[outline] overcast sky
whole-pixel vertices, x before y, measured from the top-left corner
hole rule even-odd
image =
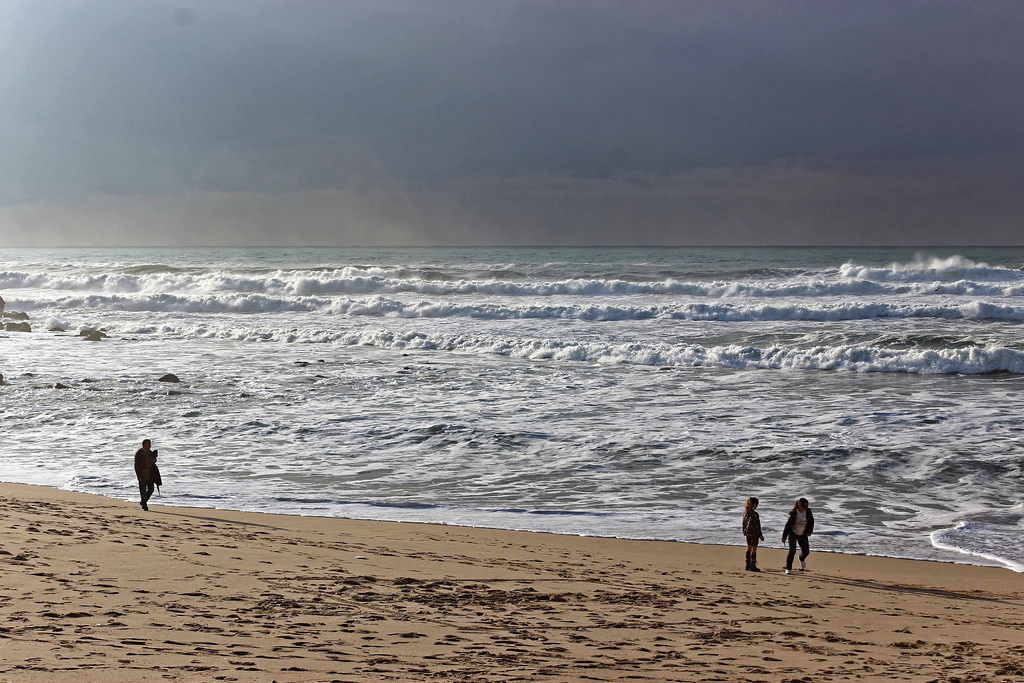
[[[0,245],[63,244],[484,244],[1024,244],[1024,2],[820,0],[815,2],[539,0],[218,0],[189,4],[144,0],[0,0]]]

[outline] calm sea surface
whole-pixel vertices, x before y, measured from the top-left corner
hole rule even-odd
[[[158,504],[550,531],[560,533],[742,544],[740,521],[745,497],[757,495],[769,545],[779,546],[782,524],[796,497],[809,497],[818,522],[811,549],[1001,565],[1023,571],[1024,467],[1024,249],[736,249],[0,249],[0,291],[8,312],[27,312],[32,332],[0,331],[0,479],[138,500],[131,457],[143,437],[154,439],[165,481]],[[84,328],[102,328],[109,337],[93,343],[78,336]],[[179,384],[157,381],[165,372],[177,375]]]

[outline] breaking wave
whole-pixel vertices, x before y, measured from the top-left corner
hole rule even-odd
[[[919,256],[914,261],[904,264],[894,263],[886,267],[870,267],[847,263],[843,264],[840,269],[840,276],[844,278],[882,282],[921,282],[966,280],[983,281],[1012,281],[1022,279],[1021,269],[994,267],[982,262],[975,262],[962,256],[956,255],[945,258],[934,257],[928,258]]]
[[[434,351],[476,354],[491,354],[526,360],[544,360],[684,368],[711,368],[885,372],[921,374],[978,374],[997,373],[1024,374],[1024,351],[1004,347],[975,345],[970,343],[949,345],[949,340],[937,339],[936,348],[930,348],[926,341],[912,344],[824,344],[755,346],[739,344],[709,345],[632,342],[616,343],[562,339],[528,338],[480,334],[404,331],[382,329],[340,330],[332,329],[218,328],[207,325],[190,329],[180,329],[166,325],[121,331],[124,335],[159,333],[168,336],[223,339],[245,342],[324,343],[406,351]]]
[[[327,269],[276,270],[262,273],[243,273],[227,270],[206,271],[138,266],[119,273],[76,274],[8,271],[0,273],[0,290],[30,288],[60,292],[80,291],[102,294],[139,294],[187,296],[245,293],[284,297],[328,295],[417,294],[428,296],[480,295],[502,297],[609,296],[652,295],[733,298],[826,297],[863,295],[926,294],[992,296],[1018,296],[1024,294],[1024,272],[1018,269],[989,266],[957,256],[881,267],[870,267],[847,263],[837,269],[806,273],[785,272],[772,277],[761,276],[731,280],[670,278],[640,280],[622,277],[569,277],[539,280],[513,277],[520,274],[511,270],[494,271],[504,277],[470,278],[429,269],[350,267]]]
[[[361,298],[313,296],[286,297],[252,293],[229,292],[216,295],[141,294],[137,295],[94,295],[19,302],[23,308],[59,310],[89,309],[96,310],[206,313],[246,313],[303,312],[358,317],[431,318],[466,318],[491,320],[548,319],[615,321],[658,319],[700,321],[744,322],[771,321],[845,321],[879,319],[932,319],[1018,322],[1024,320],[1024,306],[1019,306],[976,301],[923,303],[919,300],[884,302],[846,301],[781,301],[774,303],[677,301],[662,303],[613,303],[603,302],[544,305],[527,302],[519,304],[507,300],[491,303],[474,300],[451,299],[411,301],[379,296]]]

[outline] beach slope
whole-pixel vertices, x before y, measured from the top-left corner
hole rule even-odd
[[[563,536],[415,524],[387,523],[164,507],[155,498],[147,514],[134,503],[40,487],[0,483],[0,678],[6,681],[313,681],[565,681],[1020,680],[1024,675],[1024,576],[1004,569],[814,553],[805,572],[782,574],[783,550],[762,548],[760,574],[743,571],[743,548]]]

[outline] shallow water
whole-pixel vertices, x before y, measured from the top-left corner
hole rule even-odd
[[[421,521],[584,534],[741,544],[739,521],[746,496],[757,495],[768,542],[777,546],[786,513],[797,496],[809,497],[818,520],[812,549],[1005,565],[1022,571],[1020,485],[1024,375],[1022,250],[952,251],[800,249],[598,250],[19,250],[0,250],[0,290],[9,310],[29,312],[33,333],[0,333],[3,480],[45,484],[132,500],[138,494],[129,462],[142,437],[153,438],[165,477],[159,503],[303,514]],[[84,327],[105,327],[110,339],[90,344],[75,335]],[[155,381],[169,371],[181,377],[178,385]]]

